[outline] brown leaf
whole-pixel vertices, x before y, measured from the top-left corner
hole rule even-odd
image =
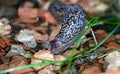
[[[82,74],[97,74],[101,72],[100,68],[98,67],[100,66],[93,66],[89,67],[88,69],[85,69],[85,72],[84,70]]]
[[[28,60],[20,56],[15,56],[15,58],[14,56],[12,60],[9,64],[9,68],[19,67],[20,66],[27,65],[28,64]],[[25,73],[29,73],[35,71],[31,68],[25,68],[27,69],[23,69],[10,72],[10,74],[17,74],[15,73],[20,74]]]
[[[110,72],[98,73],[99,74],[120,74],[120,70],[118,71]]]
[[[54,55],[50,52],[52,51],[46,50],[42,50],[38,51],[38,52],[34,54],[34,57],[38,59],[31,59],[31,63],[33,64],[36,63],[40,62],[38,63],[45,61],[56,61],[54,60],[58,61],[62,61],[66,59],[64,56],[60,55]],[[39,70],[43,69],[43,68],[48,70],[49,72],[52,68],[52,72],[54,70],[58,70],[60,65],[60,63],[56,63],[55,65],[42,66],[38,67],[33,67],[36,69],[34,70]]]
[[[8,64],[4,64],[0,65],[0,70],[4,70],[9,68]]]
[[[52,24],[53,25],[57,25],[58,24],[54,17],[52,16],[50,12],[46,11],[45,11],[41,13],[41,17],[44,19],[46,19],[44,20]]]
[[[95,31],[95,34],[98,42],[100,42],[107,36],[107,32],[103,31],[105,30],[98,29],[100,30]]]
[[[18,21],[23,23],[32,24],[37,22],[39,20],[36,18],[39,18],[39,9],[37,8],[20,8],[22,7],[18,8]]]
[[[50,41],[54,40],[56,36],[59,32],[61,28],[61,25],[56,25],[58,26],[53,27],[55,26],[51,27],[51,29],[52,31],[49,37],[49,41]]]
[[[120,49],[120,45],[114,42],[111,42],[107,44],[107,49],[106,50],[114,51],[115,50]]]
[[[9,48],[12,43],[11,40],[7,39],[4,39],[0,38],[0,50],[5,50],[8,46]]]
[[[41,50],[36,53],[34,55],[35,58],[39,58],[37,59],[31,59],[31,64],[39,63],[44,61],[45,60],[50,60],[48,61],[53,60],[54,60],[54,57],[52,53],[48,50]],[[45,67],[43,66],[39,66],[41,67],[35,67],[34,66],[35,70],[39,70]],[[41,59],[43,60],[40,60]]]
[[[48,40],[48,35],[47,34],[43,35],[39,33],[36,32],[34,35],[34,38],[37,40]]]
[[[101,42],[108,34],[106,31],[102,30],[100,30],[100,29],[96,31],[95,34],[98,42]],[[115,36],[113,35],[109,38],[108,38],[106,42],[112,41],[115,40]]]

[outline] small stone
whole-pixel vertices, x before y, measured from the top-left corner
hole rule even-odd
[[[6,57],[10,58],[11,57],[18,55],[20,55],[26,53],[22,46],[17,45],[13,44],[12,46],[11,44],[11,47],[9,51],[6,55]]]
[[[116,51],[109,53],[107,57],[105,57],[105,63],[104,64],[106,67],[105,71],[109,72],[114,71],[116,71],[120,69],[120,52]]]
[[[9,20],[5,18],[1,18],[3,19],[0,19],[0,35],[5,36],[11,33],[11,26],[9,24]]]
[[[91,43],[90,42],[89,47],[95,47],[96,46],[95,43]]]
[[[95,53],[96,54],[92,54],[87,57],[88,60],[91,61],[95,60],[97,58],[97,54]]]
[[[76,64],[83,64],[85,61],[85,59],[81,58],[76,60],[73,62]]]
[[[33,30],[29,30],[25,29],[26,30],[21,30],[20,32],[16,37],[16,41],[17,39],[20,43],[21,42],[26,46],[31,47],[29,48],[34,48],[38,45],[37,44],[33,35],[34,35],[35,32]]]

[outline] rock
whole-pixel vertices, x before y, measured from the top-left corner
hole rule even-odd
[[[1,18],[3,19],[0,19],[0,35],[5,36],[11,33],[11,26],[9,24],[9,20],[5,18]]]
[[[93,54],[89,54],[91,55],[87,56],[87,59],[90,61],[92,61],[96,59],[98,55],[99,54],[95,53]]]
[[[6,57],[10,58],[11,57],[15,56],[16,55],[20,55],[26,53],[22,46],[17,45],[13,44],[12,46],[11,44],[11,47],[9,51],[6,55]]]
[[[20,43],[21,42],[26,46],[31,48],[35,48],[37,45],[37,44],[33,35],[34,35],[34,31],[33,30],[29,30],[25,29],[23,31],[22,29],[18,35],[16,35],[16,41],[17,39]]]
[[[106,68],[105,71],[109,72],[114,71],[116,71],[120,69],[120,52],[116,51],[109,53],[107,57],[105,57],[105,63],[104,64]]]

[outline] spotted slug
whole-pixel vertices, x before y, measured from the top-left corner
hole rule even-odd
[[[67,6],[62,3],[58,2],[52,2],[49,7],[48,9],[53,16],[59,24],[61,24],[64,18],[64,7]]]
[[[55,54],[59,54],[63,52],[73,44],[74,44],[74,43],[78,38],[79,36],[85,28],[85,25],[86,21],[84,9],[79,5],[75,4],[70,4],[72,5],[68,5],[64,7],[64,17],[62,22],[62,26],[54,41],[51,42],[52,45],[56,47],[56,49],[52,51],[54,55]]]

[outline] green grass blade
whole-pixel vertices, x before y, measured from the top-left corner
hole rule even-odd
[[[4,70],[1,70],[0,73],[1,74],[14,71],[23,69],[28,68],[36,67],[40,66],[44,66],[54,64],[57,62],[53,61],[47,61],[45,62],[39,63],[26,65],[17,67]]]

